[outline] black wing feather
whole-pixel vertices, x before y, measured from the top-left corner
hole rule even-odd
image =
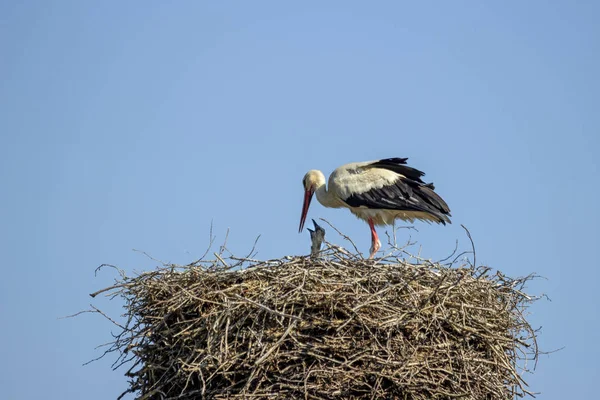
[[[407,158],[392,158],[378,161],[368,166],[370,168],[374,167],[388,169],[404,176],[405,178],[398,179],[395,183],[361,193],[352,195],[344,200],[350,207],[358,207],[362,206],[374,209],[381,209],[425,212],[433,216],[442,224],[449,222],[450,210],[445,201],[435,192],[433,183],[425,184],[421,179],[423,172],[405,165]]]
[[[421,177],[425,175],[425,173],[419,170],[406,165],[407,158],[390,158],[386,159],[383,159],[369,165],[368,164],[369,169],[371,167],[387,169],[402,175],[411,180],[421,183],[426,183],[421,180]]]

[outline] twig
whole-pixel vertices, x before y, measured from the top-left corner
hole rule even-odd
[[[461,226],[466,232],[467,236],[469,239],[471,243],[473,255],[473,266],[476,267],[476,255],[475,246],[473,240],[469,231],[462,223]]]
[[[355,250],[356,254],[360,256],[360,258],[363,258],[361,253],[358,249],[354,242],[352,241],[350,237],[344,234],[340,231],[328,221],[327,220],[323,218],[318,218],[321,220],[326,223],[333,229],[344,239],[350,242]]]

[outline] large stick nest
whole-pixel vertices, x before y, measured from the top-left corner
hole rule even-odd
[[[107,352],[117,351],[120,355],[114,366],[128,365],[129,389],[124,393],[135,393],[137,399],[245,398],[260,399],[298,398],[313,399],[361,398],[412,399],[473,399],[504,400],[530,394],[521,376],[529,368],[526,361],[537,358],[536,334],[522,313],[534,299],[521,291],[530,277],[512,279],[483,267],[475,267],[466,261],[445,264],[402,258],[397,254],[373,262],[330,246],[319,258],[291,257],[265,262],[253,262],[250,267],[239,269],[242,259],[218,259],[213,262],[199,262],[183,267],[171,265],[130,278],[123,275],[116,285],[98,292],[121,297],[126,301],[126,325],[119,325],[120,332]]]

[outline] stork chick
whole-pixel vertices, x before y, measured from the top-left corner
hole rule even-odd
[[[314,230],[307,228],[310,234],[311,240],[311,257],[315,257],[321,249],[321,247],[325,237],[325,231],[322,227],[318,225],[314,219],[312,219],[314,226]]]

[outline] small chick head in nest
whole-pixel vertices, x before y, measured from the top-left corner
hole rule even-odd
[[[325,231],[322,227],[318,225],[314,219],[312,219],[314,226],[314,230],[307,228],[310,233],[311,241],[311,256],[314,257],[318,254],[321,249],[322,244],[324,241],[325,235]]]

